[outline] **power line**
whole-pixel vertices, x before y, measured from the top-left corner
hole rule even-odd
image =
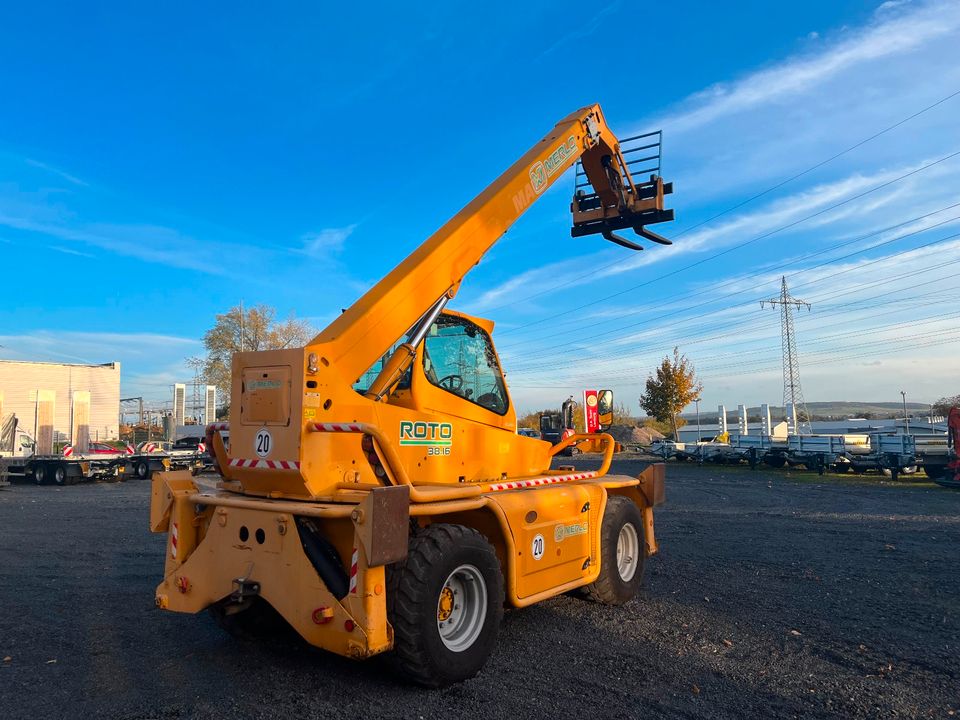
[[[669,313],[597,333],[571,341],[552,346],[553,349],[576,345],[635,327],[666,319],[706,305],[714,305],[717,301],[736,296],[740,294],[739,290],[708,301],[676,310]],[[846,269],[801,284],[796,287],[803,287],[819,283],[845,273],[889,260],[904,254],[927,248],[960,237],[960,232],[916,247],[901,251]],[[922,233],[960,219],[960,215],[925,228],[901,235],[870,247],[863,251],[871,250]],[[833,264],[836,260],[845,259],[859,253],[855,253],[836,259],[832,259],[793,274],[791,277]],[[699,314],[696,319],[726,311],[731,308],[720,309]],[[513,355],[513,359],[526,357],[538,354],[534,351]],[[848,294],[868,286],[861,286],[838,294]],[[756,298],[742,304],[752,304],[763,298]],[[878,283],[889,282],[881,279]],[[737,282],[744,281],[740,278]]]
[[[731,323],[718,325],[714,323],[702,328],[713,332],[724,331],[720,334],[704,336],[698,334],[700,328],[692,328],[693,334],[669,338],[669,344],[682,344],[687,346],[720,339],[728,339],[730,331],[746,326],[754,326],[758,324],[754,317],[739,318]],[[580,364],[586,361],[608,362],[622,359],[624,351],[643,352],[642,348],[620,348],[612,353],[568,361],[557,360],[531,365],[524,365],[519,369],[510,371],[511,375],[534,373],[546,368],[555,370],[561,367]],[[861,291],[877,285],[884,285],[884,291],[877,295],[862,298],[859,302],[883,298],[887,300],[860,309],[871,309],[885,306],[893,303],[926,298],[932,295],[942,296],[942,291],[938,290],[906,298],[888,298],[891,294],[911,289],[912,286],[892,290],[887,279],[866,283],[840,294]],[[818,323],[824,318],[842,315],[846,318],[843,322],[826,325],[818,324],[819,329],[848,325],[851,311],[848,304],[842,308],[824,313],[819,313],[816,317]],[[897,279],[903,279],[936,269],[960,263],[960,258],[920,268],[907,274],[903,274]],[[665,340],[658,340],[654,336],[645,352],[659,352]],[[955,278],[955,272],[943,276],[932,278],[930,282],[938,282]],[[657,331],[660,335],[669,332],[671,328],[663,328]],[[856,320],[867,320],[880,315],[870,315]],[[505,365],[509,364],[509,358],[505,358]],[[701,319],[697,318],[687,318],[688,321]],[[861,331],[851,331],[855,334]],[[817,342],[815,337],[811,342]],[[920,306],[930,304],[926,302]]]
[[[674,235],[674,240],[694,230],[734,211],[818,169],[931,110],[960,94],[959,89],[907,117],[881,130],[851,146],[760,192],[735,205],[728,208]],[[622,263],[619,259],[582,275],[539,292],[510,302],[488,308],[488,312],[516,305],[555,291]]]
[[[595,339],[630,328],[635,327],[671,317],[702,307],[715,305],[717,301],[740,295],[740,290],[718,297],[713,297],[707,301],[683,308],[652,318],[598,333],[559,345],[553,345],[554,349],[576,344]],[[923,233],[954,221],[960,220],[960,215],[912,232],[901,235],[845,256],[820,263],[788,275],[791,278],[832,264],[837,261],[871,250]],[[882,229],[826,249],[820,253],[813,253],[814,256],[885,232],[892,228],[898,227],[915,221],[915,219]],[[744,278],[737,278],[692,294],[697,295],[707,293],[713,293],[722,286],[743,282],[757,276],[748,276]],[[803,286],[820,282],[834,276],[829,275],[810,282],[800,284]],[[628,313],[617,318],[618,319],[650,311],[646,309],[642,311]],[[959,203],[921,217],[921,219],[953,207],[960,206],[960,202]],[[523,347],[523,342],[512,345],[508,344],[502,349],[508,350],[512,347]],[[700,314],[699,317],[725,311],[725,309]],[[780,266],[780,268],[787,267],[795,262],[791,262]],[[521,353],[518,357],[523,357],[531,353]],[[753,300],[743,304],[751,304],[756,301]],[[885,259],[896,255],[891,255],[881,259]],[[848,271],[841,271],[836,275]],[[917,249],[925,247],[920,245]]]
[[[953,158],[960,155],[960,151],[955,151],[949,154],[858,194],[755,237],[749,240],[730,247],[717,253],[634,286],[598,299],[525,324],[502,331],[500,335],[515,332],[607,301],[673,276],[748,246],[850,203]]]

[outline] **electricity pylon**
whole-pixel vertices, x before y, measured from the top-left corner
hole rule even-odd
[[[799,434],[809,433],[811,428],[800,381],[798,355],[793,320],[793,308],[806,307],[810,311],[811,304],[793,297],[789,293],[785,277],[782,277],[780,296],[761,302],[761,307],[768,303],[775,308],[778,304],[781,309],[781,320],[783,367],[783,403],[789,424],[793,420],[789,411],[790,404],[798,415],[802,414],[802,420],[798,419],[796,428],[789,428]]]

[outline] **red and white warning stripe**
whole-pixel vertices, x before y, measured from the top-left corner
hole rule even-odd
[[[133,445],[129,443],[127,443],[125,448],[126,454],[131,455],[135,453],[135,449]]]
[[[174,522],[172,525],[171,538],[171,557],[175,560],[177,556],[178,536],[178,523]]]
[[[197,446],[197,451],[198,453],[202,453],[206,451],[206,446],[204,442],[200,442]]]
[[[210,432],[217,431],[224,431],[229,429],[229,422],[216,422],[208,424],[206,430]]]
[[[358,549],[353,547],[349,583],[349,593],[354,594],[358,593],[357,592],[358,562]]]
[[[253,459],[233,458],[228,462],[231,467],[250,469],[267,469],[290,470],[300,470],[300,461]]]
[[[491,491],[497,491],[517,489],[552,484],[560,483],[597,477],[599,473],[591,471],[591,472],[576,473],[572,474],[547,476],[494,484],[490,486]]]
[[[362,425],[355,423],[312,423],[311,429],[315,431],[330,432],[362,432]]]
[[[69,457],[73,455],[74,449],[72,445],[66,445],[63,449],[62,453],[63,457]]]

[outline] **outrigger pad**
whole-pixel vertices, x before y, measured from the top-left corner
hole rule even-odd
[[[360,504],[353,520],[356,531],[365,551],[368,565],[374,567],[401,561],[407,557],[409,537],[409,487],[405,485],[375,488]]]

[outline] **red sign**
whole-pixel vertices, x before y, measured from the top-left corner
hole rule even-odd
[[[584,406],[585,428],[586,433],[595,433],[599,431],[598,398],[598,390],[584,390]]]

